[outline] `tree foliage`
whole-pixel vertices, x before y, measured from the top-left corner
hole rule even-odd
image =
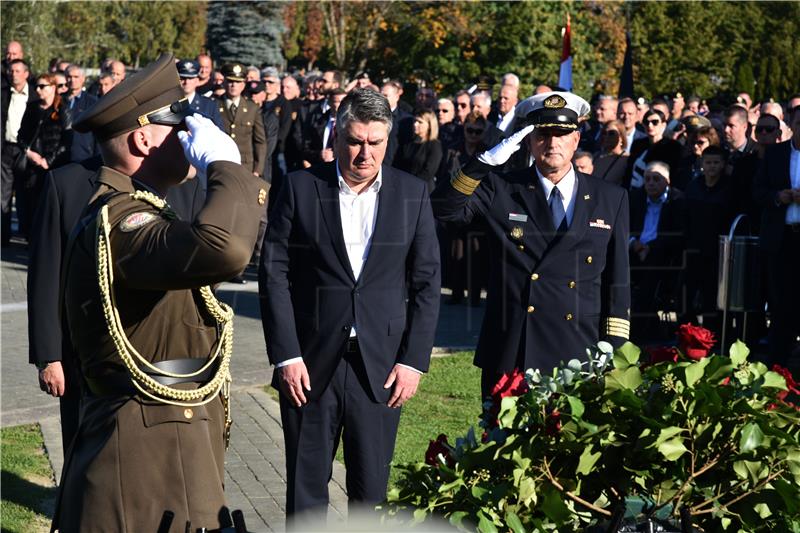
[[[207,41],[210,54],[219,62],[235,61],[259,66],[263,64],[282,65],[284,61],[281,47],[285,30],[283,22],[283,5],[277,2],[223,1],[213,1],[209,3]]]
[[[45,71],[50,60],[57,57],[88,67],[98,66],[105,57],[117,58],[136,68],[155,59],[161,52],[170,51],[179,56],[195,56],[201,49],[205,40],[206,22],[206,2],[173,1],[139,2],[130,1],[110,2],[90,2],[86,1],[58,2],[33,0],[25,1],[3,2],[1,27],[4,41],[17,40],[23,44],[27,59],[35,71]]]

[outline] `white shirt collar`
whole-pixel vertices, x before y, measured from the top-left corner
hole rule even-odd
[[[336,165],[337,179],[339,186],[340,193],[343,193],[349,195],[356,195],[356,194],[345,181],[340,170],[338,161],[337,159]],[[377,193],[380,189],[382,184],[382,167],[381,167],[374,182],[370,186],[367,190]]]
[[[538,168],[534,165],[538,178],[544,189],[545,197],[549,202],[550,195],[553,189],[557,186],[565,203],[570,201],[575,192],[576,176],[573,165],[571,165],[569,170],[559,182],[557,185],[542,175]]]
[[[27,82],[23,85],[23,87],[21,91],[17,91],[12,85],[11,88],[11,92],[16,94],[25,95],[27,96],[29,93],[29,89],[30,87]]]

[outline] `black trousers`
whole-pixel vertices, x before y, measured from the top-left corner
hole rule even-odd
[[[2,142],[2,161],[0,169],[0,207],[2,214],[2,220],[0,230],[2,236],[3,246],[9,242],[11,235],[11,222],[12,198],[15,187],[15,176],[12,168],[14,161],[21,150],[16,143]]]
[[[329,499],[328,484],[332,476],[332,463],[341,437],[346,467],[346,486],[350,509],[374,506],[385,499],[390,468],[401,410],[374,401],[370,392],[360,353],[357,351],[343,354],[331,381],[319,397],[298,408],[281,395],[280,405],[286,452],[287,495],[286,500],[287,528],[298,530],[309,529],[301,524],[325,519]]]
[[[769,346],[770,356],[769,365],[777,363],[785,366],[789,358],[797,336],[800,332],[800,285],[798,281],[798,265],[800,265],[800,227],[785,226],[780,249],[768,255],[769,306],[771,322],[769,333]]]

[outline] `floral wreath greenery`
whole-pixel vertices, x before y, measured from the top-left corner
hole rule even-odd
[[[438,515],[463,530],[493,531],[579,531],[595,526],[607,529],[649,520],[673,527],[680,521],[702,531],[800,531],[800,412],[788,399],[790,393],[800,394],[790,372],[776,365],[773,369],[748,359],[749,349],[741,342],[734,343],[728,355],[708,355],[715,339],[709,330],[684,324],[678,332],[678,346],[652,349],[641,359],[641,350],[629,342],[615,352],[605,341],[587,350],[588,362],[569,361],[545,376],[535,369],[506,375],[498,383],[480,418],[481,436],[472,428],[452,445],[444,434],[430,443],[424,462],[399,466],[401,476],[383,508],[390,517],[413,511],[412,526]]]

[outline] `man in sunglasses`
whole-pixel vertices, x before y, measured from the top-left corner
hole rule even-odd
[[[468,162],[452,180],[441,182],[431,197],[435,216],[442,222],[464,225],[481,218],[487,231],[489,266],[487,307],[474,362],[482,371],[482,394],[484,398],[505,372],[535,368],[547,373],[562,361],[584,357],[586,347],[605,339],[617,347],[630,337],[630,302],[628,244],[628,195],[624,189],[576,171],[571,162],[580,140],[579,119],[590,111],[587,101],[569,92],[550,92],[533,96],[520,103],[516,111],[529,125]],[[518,151],[526,141],[534,166],[500,174],[496,170]]]
[[[192,115],[181,90],[173,56],[166,54],[128,78],[81,115],[73,126],[78,132],[93,132],[99,142],[104,164],[97,174],[95,191],[66,247],[63,264],[63,312],[80,365],[84,386],[79,429],[65,461],[53,526],[61,532],[96,531],[156,531],[167,510],[173,513],[173,522],[192,529],[216,530],[230,525],[223,492],[228,370],[231,312],[205,287],[228,279],[243,270],[250,257],[267,194],[260,181],[242,164],[234,141],[201,115]],[[194,175],[195,171],[208,175],[207,201],[193,221],[181,220],[163,199],[171,188]]]

